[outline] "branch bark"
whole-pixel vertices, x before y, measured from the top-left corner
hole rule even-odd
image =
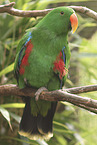
[[[38,10],[28,11],[30,10],[27,11],[19,10],[12,7],[15,5],[15,2],[13,2],[5,5],[1,5],[0,8],[0,13],[5,13],[5,12],[11,15],[22,17],[31,17],[44,16],[53,9]],[[96,20],[97,20],[97,13],[94,11],[86,7],[78,6],[68,6],[70,7],[76,11],[76,12],[81,13],[87,15],[87,16],[92,18]]]
[[[31,11],[30,9],[29,11],[19,10],[12,7],[15,5],[15,2],[13,2],[5,5],[1,5],[0,8],[0,13],[5,13],[5,12],[11,15],[12,15],[20,17],[31,17],[44,16],[50,11],[53,9],[38,10],[35,10]]]
[[[48,92],[44,92],[40,94],[40,99],[46,100],[49,101],[66,101],[73,104],[77,106],[85,109],[89,111],[93,112],[97,114],[97,100],[94,100],[90,98],[84,97],[83,97],[76,95],[75,94],[84,93],[92,91],[97,91],[97,85],[87,85],[89,86],[85,86],[72,88],[61,90],[57,90]],[[20,97],[21,96],[25,96],[34,97],[34,95],[37,90],[32,88],[29,88],[19,89],[16,85],[10,84],[6,85],[1,85],[0,88],[0,96],[11,96],[11,95]],[[73,94],[71,94],[72,92]]]
[[[69,93],[76,94],[85,93],[93,91],[97,91],[97,85],[89,85],[85,86],[77,87],[65,89],[65,91],[67,91]]]

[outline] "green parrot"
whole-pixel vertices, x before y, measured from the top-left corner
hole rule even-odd
[[[50,91],[54,90],[61,89],[67,76],[69,63],[70,59],[70,51],[68,45],[68,33],[71,29],[73,33],[74,33],[77,28],[78,24],[78,20],[76,15],[73,9],[66,7],[59,7],[54,9],[50,12],[34,27],[28,30],[22,39],[21,39],[19,44],[17,48],[17,54],[16,56],[14,70],[18,85],[20,88],[31,87],[36,89],[39,90],[39,88],[44,87],[48,89]],[[33,140],[35,140],[39,139],[39,138],[48,140],[49,139],[53,136],[53,129],[52,124],[57,104],[57,102],[45,101],[46,100],[37,99],[27,96],[28,97],[24,97],[25,105],[25,106],[22,118],[20,123],[19,134],[23,136],[27,137]]]

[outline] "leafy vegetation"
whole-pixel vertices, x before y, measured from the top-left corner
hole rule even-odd
[[[23,137],[19,136],[18,132],[18,128],[20,120],[22,113],[22,109],[24,105],[21,98],[17,98],[12,96],[8,97],[0,97],[0,144],[5,145],[5,144],[9,145],[14,143],[14,145],[29,145],[33,144],[46,145],[50,145],[54,144],[59,145],[94,145],[97,141],[97,116],[94,114],[84,110],[76,107],[66,102],[62,102],[58,105],[58,109],[54,119],[54,136],[51,140],[46,142],[38,140],[37,141],[33,141]],[[97,52],[96,46],[97,44],[97,34],[96,30],[97,24],[93,19],[88,18],[84,18],[78,14],[79,24],[78,30],[73,36],[69,35],[70,47],[71,51],[72,51],[70,67],[69,74],[70,76],[65,83],[65,87],[81,86],[82,85],[96,84],[97,82]],[[16,49],[19,41],[25,33],[25,30],[30,28],[34,26],[39,22],[41,18],[23,18],[17,17],[2,13],[0,16],[0,84],[8,84],[12,83],[16,84],[16,81],[14,77],[13,70],[14,62],[16,54]],[[69,2],[74,2],[78,0],[60,0],[60,2],[56,0],[33,0],[35,1],[27,0],[14,0],[16,3],[15,8],[25,10],[46,9],[44,8],[56,7],[60,5],[69,5]],[[91,93],[84,94],[81,96],[85,96],[96,99],[97,97],[96,93]],[[8,3],[8,1],[0,0],[0,4]],[[9,1],[12,2],[12,0]]]

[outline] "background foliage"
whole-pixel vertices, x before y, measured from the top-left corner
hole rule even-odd
[[[30,144],[37,145],[35,144],[44,145],[54,145],[52,144],[61,145],[94,145],[97,141],[97,116],[94,114],[84,110],[76,107],[70,104],[65,102],[61,102],[58,106],[57,112],[54,119],[54,136],[51,140],[46,142],[38,140],[36,141],[32,141],[26,138],[19,136],[18,131],[19,124],[23,109],[24,105],[21,98],[10,96],[12,97],[0,97],[0,144],[5,145],[10,145],[14,143],[14,145],[32,145]],[[79,21],[79,26],[77,32],[73,35],[69,34],[69,39],[71,52],[72,52],[69,72],[69,76],[65,84],[65,87],[71,87],[85,85],[93,84],[97,84],[97,63],[96,65],[97,59],[97,22],[90,18],[85,16],[77,13]],[[5,84],[16,84],[16,81],[14,77],[13,71],[14,61],[16,54],[16,49],[20,39],[24,34],[26,29],[30,28],[34,26],[40,21],[41,17],[36,18],[22,18],[9,15],[4,13],[5,14],[0,14],[0,85]],[[65,5],[65,6],[70,5],[79,5],[86,6],[96,11],[97,0],[91,1],[83,0],[83,2],[80,0],[49,0],[9,0],[11,1],[5,0],[0,0],[0,4],[5,4],[14,1],[16,2],[15,8],[23,10],[35,10],[48,8],[60,6]],[[82,95],[96,99],[97,98],[97,94],[93,92],[94,93],[87,93]]]

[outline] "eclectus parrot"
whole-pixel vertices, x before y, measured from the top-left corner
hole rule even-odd
[[[78,20],[76,15],[73,9],[66,7],[59,7],[54,9],[50,12],[34,27],[28,30],[20,42],[17,49],[17,55],[15,61],[15,68],[14,66],[15,75],[19,87],[22,88],[29,87],[36,88],[37,90],[42,87],[46,87],[49,91],[56,90],[62,88],[63,85],[67,75],[70,58],[70,51],[68,45],[67,35],[70,30],[74,33],[77,28],[78,24]],[[39,138],[44,139],[49,139],[53,136],[52,129],[52,124],[54,115],[56,108],[57,102],[52,102],[39,99],[37,102],[35,98],[31,98],[27,96],[28,97],[24,97],[25,102],[25,106],[22,118],[20,123],[20,127],[19,134],[27,137],[31,139],[35,140]]]

